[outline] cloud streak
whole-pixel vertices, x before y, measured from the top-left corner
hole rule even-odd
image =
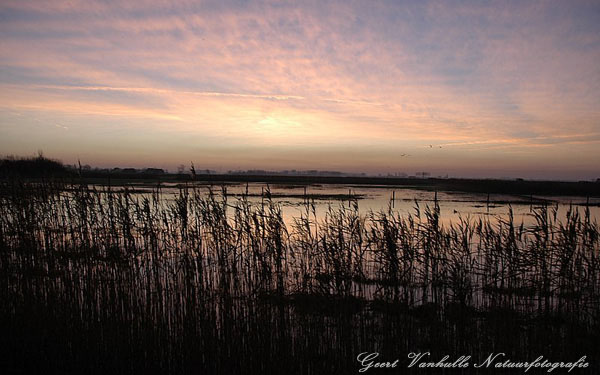
[[[188,160],[207,155],[199,150],[211,148],[213,161],[237,148],[240,159],[251,148],[258,167],[269,168],[274,158],[285,156],[293,166],[327,168],[327,158],[307,161],[303,152],[310,144],[312,154],[331,155],[331,150],[361,148],[362,161],[349,159],[343,169],[354,170],[358,165],[371,171],[420,167],[436,168],[441,159],[417,152],[431,144],[444,145],[443,153],[465,171],[490,158],[509,170],[516,160],[506,157],[505,150],[525,154],[534,149],[537,157],[517,162],[534,170],[543,158],[550,165],[560,156],[576,167],[584,161],[575,153],[565,156],[564,147],[570,146],[599,160],[600,152],[588,148],[597,143],[600,124],[600,25],[598,3],[579,1],[568,4],[541,2],[368,2],[254,2],[220,1],[171,3],[147,0],[128,4],[99,1],[3,2],[0,6],[0,127],[5,133],[0,147],[16,154],[46,146],[68,160],[88,146],[102,159],[111,143],[103,125],[108,123],[122,135],[128,131],[147,134],[142,139],[154,150],[166,132],[174,139],[195,139],[196,146],[187,141],[168,154],[155,154],[155,158]],[[86,139],[41,138],[26,119],[41,116],[56,124],[80,120],[99,125],[87,129]],[[598,168],[590,168],[584,177],[600,174]],[[410,162],[399,156],[404,152],[411,154]],[[17,110],[24,115],[17,118],[12,115]]]

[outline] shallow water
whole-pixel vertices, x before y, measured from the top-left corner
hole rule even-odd
[[[264,202],[266,193],[269,189],[273,201],[281,205],[283,218],[287,226],[306,212],[306,204],[314,205],[317,220],[321,220],[331,208],[352,207],[356,204],[360,213],[364,215],[390,210],[403,216],[417,213],[417,201],[421,214],[426,206],[433,207],[436,199],[440,207],[440,220],[443,225],[458,222],[461,217],[476,220],[484,218],[494,221],[507,218],[511,208],[517,225],[523,224],[527,226],[536,223],[532,214],[535,208],[545,205],[549,208],[557,208],[557,219],[563,220],[570,206],[577,209],[581,216],[585,214],[585,205],[589,203],[590,218],[597,221],[600,217],[600,198],[591,198],[572,196],[526,196],[495,194],[479,194],[449,191],[431,191],[413,188],[388,186],[325,184],[299,185],[269,185],[262,183],[250,183],[248,184],[229,184],[224,186],[233,204],[245,194],[250,204],[259,205]],[[165,185],[161,191],[167,200],[178,195],[180,189],[174,185]],[[208,193],[209,189],[221,194],[223,186],[200,184],[194,186]]]

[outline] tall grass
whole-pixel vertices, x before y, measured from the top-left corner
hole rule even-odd
[[[327,354],[320,334],[337,341],[330,345],[351,365],[354,351],[382,340],[369,326],[402,316],[417,317],[425,324],[453,324],[454,319],[493,322],[499,310],[531,319],[559,319],[579,326],[584,332],[598,332],[600,293],[599,228],[587,209],[582,213],[572,207],[560,221],[555,208],[541,207],[533,213],[536,223],[529,227],[516,223],[511,211],[501,220],[465,217],[445,226],[441,223],[439,203],[422,208],[415,202],[415,214],[402,215],[390,209],[361,216],[356,201],[348,207],[330,208],[322,218],[317,217],[314,203],[306,200],[302,214],[287,228],[280,208],[267,189],[260,204],[251,203],[245,195],[232,202],[224,188],[185,186],[174,197],[157,186],[152,193],[139,195],[119,188],[9,181],[0,186],[0,282],[3,305],[0,309],[5,322],[30,325],[14,333],[35,341],[53,330],[61,356],[83,368],[116,369],[128,374],[143,362],[163,371],[202,368],[210,372],[243,371],[243,365],[226,358],[254,358],[245,370],[279,370],[304,361],[301,373],[336,370],[303,357],[301,348]],[[333,329],[324,319],[332,314],[349,320]],[[48,326],[31,324],[40,317],[48,317]],[[77,347],[86,348],[88,359],[81,359]],[[36,341],[34,347],[54,351]],[[124,352],[109,354],[115,345]],[[451,328],[443,339],[455,337]],[[432,332],[425,331],[418,334],[432,338]],[[479,335],[487,329],[474,328]]]

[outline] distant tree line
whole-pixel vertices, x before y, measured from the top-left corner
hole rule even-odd
[[[11,177],[20,178],[40,178],[53,177],[80,176],[117,174],[124,175],[163,175],[169,173],[164,170],[159,168],[143,168],[139,169],[133,168],[93,168],[89,165],[73,164],[75,165],[66,165],[59,161],[45,157],[41,151],[37,156],[28,157],[6,156],[0,159],[0,178],[7,178]]]
[[[355,177],[366,176],[366,173],[347,173],[338,171],[334,171],[308,170],[296,170],[294,169],[290,170],[274,171],[255,169],[249,170],[230,170],[225,174],[234,175],[268,176],[321,176],[344,177]]]
[[[69,170],[59,161],[47,158],[40,152],[37,156],[31,157],[24,157],[6,156],[0,160],[0,177],[24,177],[39,178],[55,176],[65,176],[69,174]]]

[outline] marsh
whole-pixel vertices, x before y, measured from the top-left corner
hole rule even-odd
[[[472,207],[472,195],[460,201],[452,194],[419,191],[413,198],[390,203],[387,191],[360,191],[363,199],[325,201],[286,196],[281,198],[267,186],[184,186],[129,193],[128,188],[13,181],[2,185],[0,225],[2,305],[4,361],[9,367],[35,369],[35,357],[48,371],[69,372],[206,372],[341,373],[358,370],[356,356],[366,350],[381,352],[381,358],[398,358],[398,354],[429,350],[434,356],[471,354],[478,356],[501,348],[514,359],[540,352],[557,359],[589,354],[591,367],[597,357],[600,277],[599,230],[590,205],[524,204],[517,215],[508,203],[504,214],[443,215],[443,205]],[[361,202],[377,202],[377,193],[386,207],[363,212]],[[328,196],[345,187],[321,188]],[[260,196],[243,193],[261,188]],[[233,198],[230,193],[236,189],[243,190]]]

